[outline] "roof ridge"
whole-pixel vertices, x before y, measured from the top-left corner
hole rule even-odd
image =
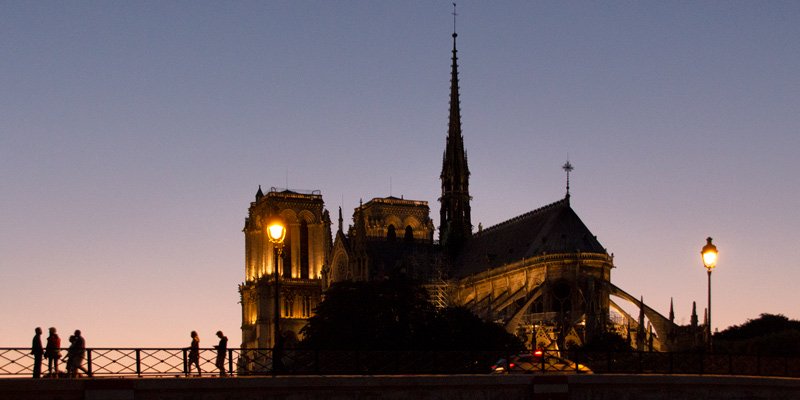
[[[475,234],[475,236],[479,237],[483,235],[487,232],[495,231],[505,226],[512,224],[530,216],[536,214],[564,205],[564,204],[569,205],[569,199],[568,197],[546,205],[528,212],[517,216],[510,219],[484,229],[481,231]]]

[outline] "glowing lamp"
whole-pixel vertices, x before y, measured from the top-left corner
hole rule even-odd
[[[707,240],[707,244],[702,248],[701,253],[703,260],[704,266],[710,271],[715,268],[717,261],[718,257],[718,253],[717,248],[712,242],[712,238],[708,236]]]
[[[286,227],[279,221],[272,221],[267,227],[267,234],[270,242],[277,244],[282,244],[285,238],[286,234]]]

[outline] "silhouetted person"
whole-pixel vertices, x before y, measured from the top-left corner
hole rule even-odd
[[[33,378],[37,379],[41,377],[41,373],[42,359],[44,354],[44,350],[41,338],[42,330],[39,326],[35,330],[35,335],[32,340],[31,353],[34,357],[33,374]]]
[[[81,330],[75,330],[74,335],[69,337],[71,344],[68,350],[68,356],[67,367],[70,377],[77,377],[79,370],[84,372],[85,374],[90,375],[86,369],[82,365],[86,354],[85,340],[81,335]]]
[[[56,328],[50,327],[44,356],[48,359],[48,375],[52,377],[58,377],[59,372],[58,367],[59,360],[61,356],[60,349],[60,339],[56,332]]]
[[[199,344],[200,340],[198,335],[196,331],[192,331],[190,335],[191,335],[192,341],[189,348],[188,361],[187,370],[187,374],[191,375],[191,368],[192,364],[195,364],[198,373],[198,377],[202,375],[199,362]]]
[[[74,377],[75,373],[74,363],[73,358],[75,355],[75,339],[74,335],[69,335],[68,341],[70,344],[67,349],[67,352],[64,358],[64,362],[66,367],[66,375],[69,377]]]
[[[220,377],[224,377],[227,375],[225,369],[225,361],[227,350],[227,346],[228,338],[224,335],[222,331],[217,331],[216,334],[220,340],[218,345],[214,346],[217,350],[216,366],[218,367],[220,373]]]

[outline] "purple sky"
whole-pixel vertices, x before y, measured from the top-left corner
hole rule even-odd
[[[56,326],[63,334],[80,327],[90,346],[187,346],[191,329],[198,330],[204,347],[214,344],[213,332],[222,328],[237,347],[241,339],[237,284],[244,280],[244,217],[259,185],[321,190],[332,216],[341,204],[347,220],[360,199],[391,195],[429,201],[434,219],[438,217],[439,176],[447,126],[452,18],[451,2],[302,1],[260,2],[97,1],[93,2],[5,1],[0,10],[0,346],[28,346],[34,326]],[[713,326],[721,329],[769,311],[800,319],[798,284],[800,280],[800,159],[800,3],[791,1],[617,2],[458,2],[458,24],[463,132],[470,162],[473,222],[487,227],[564,197],[565,176],[560,167],[568,157],[576,168],[571,175],[572,206],[616,260],[611,281],[666,315],[673,296],[677,322],[688,323],[693,299],[701,312],[706,303],[706,275],[698,252],[710,234],[720,249],[720,262],[713,276]]]

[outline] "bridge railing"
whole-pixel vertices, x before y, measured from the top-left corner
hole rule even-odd
[[[519,355],[493,351],[327,351],[292,349],[235,349],[227,349],[225,368],[229,375],[280,375],[393,374],[487,374],[492,372],[492,366],[519,359]],[[592,373],[738,375],[800,377],[800,357],[773,357],[754,355],[695,353],[627,352],[594,352],[572,351],[552,352],[548,351],[521,370],[512,368],[510,373],[586,373],[587,366]],[[89,348],[82,365],[86,374],[97,377],[174,377],[199,376],[193,365],[189,375],[188,348]],[[32,376],[34,361],[29,348],[0,348],[0,377]],[[200,363],[202,376],[215,376],[219,373],[216,365],[217,353],[215,349],[200,349]],[[66,365],[63,359],[59,363],[59,371],[64,375]],[[42,364],[42,375],[47,376],[47,359]]]

